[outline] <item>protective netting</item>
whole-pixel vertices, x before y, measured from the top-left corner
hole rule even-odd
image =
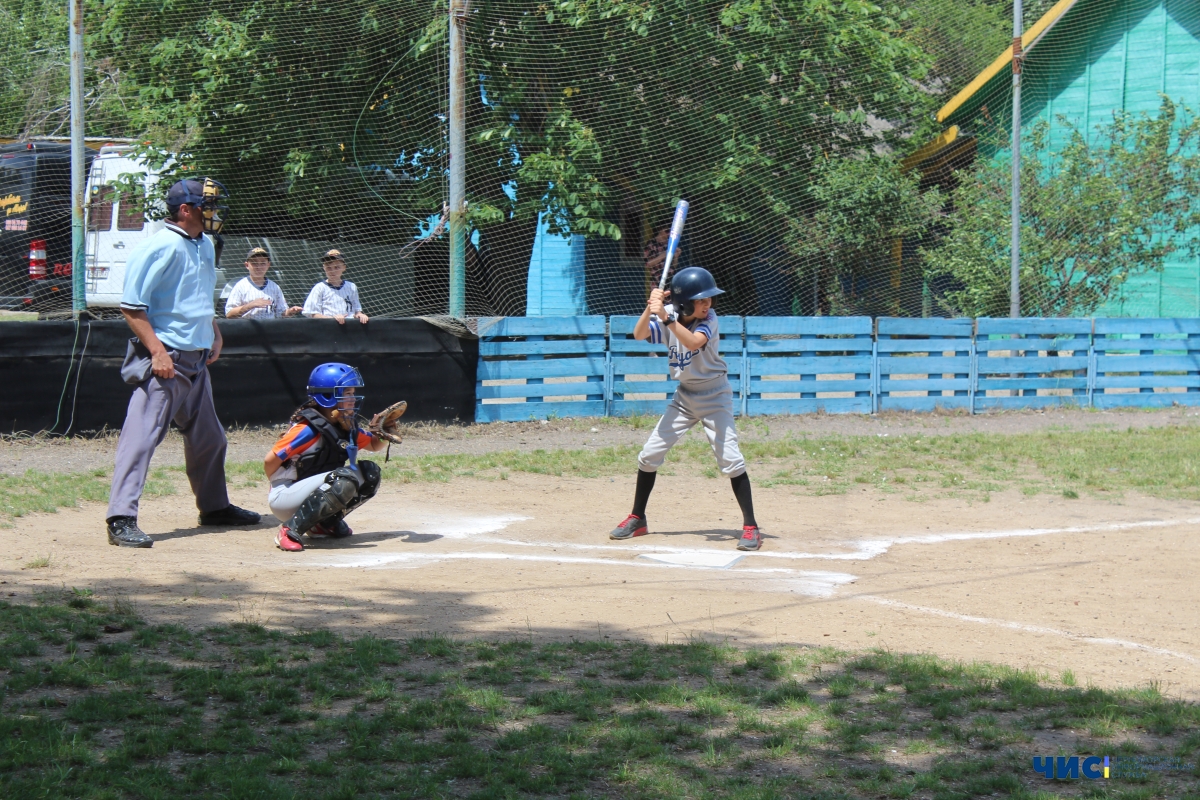
[[[1011,80],[1011,3],[1004,0],[914,0],[892,5],[850,0],[639,0],[569,0],[565,2],[472,2],[464,21],[467,46],[467,191],[471,229],[466,266],[466,316],[638,313],[656,272],[660,236],[679,197],[691,203],[680,262],[707,266],[727,292],[718,305],[725,312],[766,315],[1008,315]],[[174,168],[223,180],[233,198],[222,264],[228,282],[243,275],[243,251],[264,245],[289,303],[300,303],[322,274],[319,255],[332,246],[342,251],[368,315],[444,315],[448,309],[448,11],[445,3],[264,0],[164,6],[156,0],[92,0],[88,8],[88,134],[133,139],[147,156],[175,154]],[[1027,4],[1023,98],[1022,313],[1032,316],[1200,316],[1198,109],[1200,105],[1200,7],[1192,0],[1043,0]],[[24,137],[65,133],[65,20],[58,3],[30,2],[0,9],[0,132]],[[7,228],[0,296],[28,295],[28,233]],[[61,207],[34,194],[29,208],[62,217]],[[111,232],[129,214],[109,207]]]

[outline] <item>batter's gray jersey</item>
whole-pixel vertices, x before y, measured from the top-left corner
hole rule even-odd
[[[681,347],[677,338],[666,325],[653,315],[649,320],[651,342],[667,345],[671,377],[679,381],[682,388],[693,390],[709,390],[715,386],[714,381],[727,379],[728,366],[719,353],[718,318],[711,308],[705,318],[693,321],[686,326],[694,333],[703,333],[709,338],[704,346],[695,350],[686,350]]]

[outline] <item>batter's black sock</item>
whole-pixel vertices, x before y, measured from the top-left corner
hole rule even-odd
[[[745,526],[757,526],[754,514],[750,480],[747,473],[743,473],[731,479],[731,486],[742,512]]]
[[[639,470],[638,473],[632,514],[642,519],[646,518],[646,506],[650,495],[655,483],[656,477],[656,472]]]

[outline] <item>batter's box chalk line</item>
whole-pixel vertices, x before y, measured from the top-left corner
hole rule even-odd
[[[917,605],[870,595],[858,595],[856,599],[889,607],[961,621],[1041,635],[1050,635],[1089,644],[1120,647],[1185,661],[1195,664],[1200,664],[1200,658],[1189,654],[1126,640],[1106,637],[1095,637],[1047,627],[963,614],[942,609]]]
[[[700,570],[710,574],[716,573],[735,580],[743,576],[754,576],[760,582],[755,586],[762,591],[785,591],[819,597],[830,597],[839,586],[858,580],[856,576],[845,573],[774,568],[740,568],[732,571],[727,567],[685,564],[639,558],[629,559],[594,558],[571,556],[518,554],[498,552],[471,551],[466,552],[374,554],[370,555],[348,554],[332,554],[320,560],[290,559],[286,565],[314,568],[362,569],[419,568],[446,561],[493,561],[651,569]],[[737,560],[746,554],[738,554],[732,557]],[[725,554],[711,553],[717,557]]]
[[[846,541],[839,544],[849,549],[844,552],[818,552],[763,550],[738,554],[753,559],[814,560],[869,560],[885,554],[894,546],[912,544],[939,544],[949,542],[1082,533],[1101,533],[1200,524],[1200,517],[1191,519],[1157,520],[1056,528],[1018,529],[930,534],[916,534]],[[619,545],[570,542],[553,542],[548,545],[556,549],[610,552],[635,552],[639,554],[677,554],[685,557],[695,553],[718,552],[699,548],[639,543]],[[547,541],[526,541],[508,537],[481,536],[474,538],[475,542],[526,548],[546,549]]]

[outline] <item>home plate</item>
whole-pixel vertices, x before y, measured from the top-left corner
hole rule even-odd
[[[744,558],[743,554],[733,554],[714,552],[693,551],[681,553],[652,553],[638,555],[640,559],[677,566],[723,569],[729,568]]]

